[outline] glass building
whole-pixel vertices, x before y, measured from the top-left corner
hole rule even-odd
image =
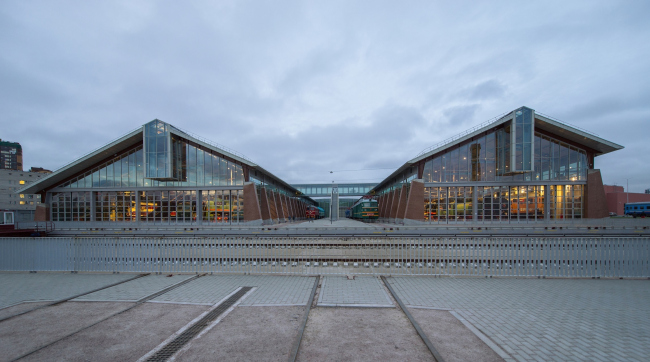
[[[409,161],[370,191],[379,201],[380,217],[386,221],[413,223],[459,223],[471,221],[486,222],[523,222],[605,217],[596,213],[596,204],[602,191],[602,181],[599,171],[594,169],[594,157],[623,148],[599,137],[540,114],[527,107],[521,107],[492,122],[483,125],[423,152],[417,157]],[[592,206],[587,202],[591,190]]]
[[[307,204],[316,204],[310,197],[300,196],[299,191],[241,155],[190,135],[166,123],[156,119],[115,141],[65,166],[21,191],[40,194],[47,210],[44,214],[59,226],[72,225],[87,227],[102,225],[122,224],[126,226],[145,225],[225,225],[249,223],[267,224],[303,218]]]

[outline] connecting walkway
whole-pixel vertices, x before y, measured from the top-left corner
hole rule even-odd
[[[582,279],[468,278],[340,276],[289,276],[169,274],[165,275],[65,273],[0,273],[0,361],[107,360],[164,360],[171,355],[178,361],[213,360],[290,360],[294,355],[298,361],[327,360],[433,360],[430,343],[441,361],[645,361],[650,357],[650,280]]]

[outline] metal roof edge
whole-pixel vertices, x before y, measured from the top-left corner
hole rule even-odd
[[[60,175],[74,166],[78,165],[107,150],[137,135],[142,133],[142,128],[140,127],[112,141],[89,153],[68,163],[54,171],[46,177],[19,190],[15,191],[15,193],[23,193],[32,194],[39,190],[51,186],[53,183],[43,187],[37,187],[37,186],[46,184],[48,180],[50,182]]]
[[[539,118],[543,121],[562,129],[572,132],[581,136],[592,140],[598,142],[602,143],[616,150],[624,149],[624,146],[603,139],[598,136],[587,131],[584,131],[575,127],[553,119],[541,114],[536,112],[534,117]]]

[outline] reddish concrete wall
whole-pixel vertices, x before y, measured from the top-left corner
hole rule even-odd
[[[596,169],[588,170],[585,202],[585,214],[586,218],[596,219],[597,218],[604,218],[609,216],[607,208],[607,201],[601,177],[600,170]]]
[[[425,192],[424,183],[422,180],[412,180],[406,207],[405,219],[423,221],[424,213],[424,190]]]
[[[604,190],[606,194],[613,193],[624,193],[624,188],[625,187],[621,186],[604,185]]]
[[[276,192],[274,195],[275,202],[277,213],[278,219],[283,220],[285,219],[285,216],[283,207],[281,194]]]
[[[389,218],[393,219],[397,217],[397,213],[400,195],[400,193],[398,190],[394,190],[393,193],[392,201],[391,202],[390,213]]]
[[[285,218],[288,219],[291,217],[289,210],[288,201],[286,195],[282,194],[281,196],[283,208],[283,213]]]
[[[401,220],[405,218],[407,199],[407,185],[403,184],[399,194],[400,194],[399,201],[398,200],[397,214],[396,218]]]
[[[632,193],[618,192],[613,193],[606,193],[608,211],[616,213],[618,215],[624,215],[624,206],[627,201],[628,203],[628,197],[630,203],[635,202],[650,202],[650,194]]]
[[[261,212],[262,220],[266,223],[272,223],[272,220],[270,210],[270,204],[266,189],[267,188],[263,187],[261,189]]]
[[[35,217],[34,221],[50,221],[50,218],[49,207],[48,207],[41,205],[37,205],[35,211]]]
[[[244,208],[244,221],[248,222],[249,221],[262,220],[261,211],[256,192],[255,185],[252,183],[245,183],[243,188]]]
[[[269,206],[271,218],[274,222],[276,222],[278,218],[278,211],[275,199],[275,194],[272,190],[267,192],[268,196]]]

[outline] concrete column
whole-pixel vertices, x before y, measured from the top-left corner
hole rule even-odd
[[[37,205],[35,211],[34,221],[50,221],[49,212],[49,207],[48,207],[44,205]]]
[[[201,190],[197,190],[196,193],[196,223],[201,226],[203,217],[202,206],[203,202],[202,198],[202,194]],[[136,196],[136,204],[139,204],[139,193],[137,193]]]
[[[473,212],[473,220],[474,222],[478,222],[478,187],[473,185],[472,189],[473,199],[472,198]]]
[[[389,222],[394,222],[397,217],[399,203],[400,195],[400,190],[395,189],[393,192],[390,211],[389,220]]]
[[[599,169],[588,170],[587,180],[587,184],[584,191],[584,204],[585,213],[584,217],[593,219],[600,218],[605,218],[609,216],[607,205],[607,198],[604,189],[601,174]]]
[[[394,221],[402,223],[405,217],[407,200],[407,185],[403,184],[400,191],[400,195],[398,203],[397,212],[396,217],[395,215],[396,220]]]
[[[278,214],[276,202],[275,197],[275,193],[272,191],[267,191],[270,212],[271,218],[274,223],[278,223]]]
[[[389,221],[392,207],[395,189],[386,194],[386,204],[384,210],[384,218]]]
[[[273,221],[271,215],[270,208],[271,210],[269,199],[267,195],[267,191],[265,187],[262,187],[260,191],[260,197],[261,205],[260,205],[263,224],[273,224]]]
[[[289,206],[287,196],[283,194],[281,195],[282,199],[282,202],[284,215],[286,220],[289,220],[290,218]]]
[[[411,182],[411,185],[405,209],[404,222],[405,225],[412,224],[420,224],[424,222],[424,181],[420,179],[416,179]]]
[[[544,216],[545,221],[549,221],[550,219],[550,200],[551,196],[550,191],[550,186],[548,185],[544,185],[544,200],[545,218]]]
[[[259,222],[259,224],[262,224],[262,216],[261,207],[258,201],[255,184],[251,182],[246,182],[243,187],[244,219],[245,222]]]
[[[282,194],[278,192],[274,193],[276,204],[276,208],[278,216],[279,222],[283,222],[286,220],[285,217],[283,201]]]

